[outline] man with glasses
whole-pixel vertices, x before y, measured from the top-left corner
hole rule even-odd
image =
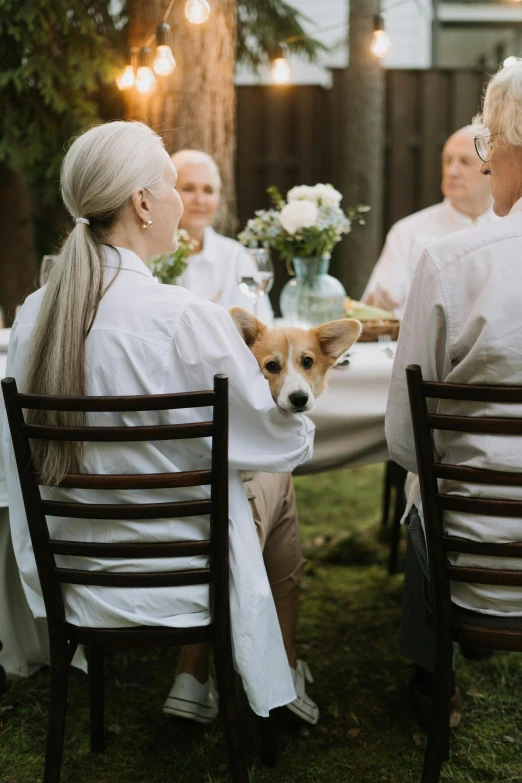
[[[388,310],[395,310],[400,317],[404,309],[416,266],[424,247],[437,239],[459,230],[488,223],[496,218],[492,210],[491,189],[489,179],[480,174],[480,163],[473,145],[477,130],[469,125],[450,136],[442,151],[442,181],[441,185],[444,201],[398,221],[389,232],[381,256],[374,269],[363,296],[363,301]],[[489,149],[488,141],[479,141],[480,149],[486,154]]]

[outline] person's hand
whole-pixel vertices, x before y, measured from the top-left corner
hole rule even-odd
[[[380,286],[378,286],[365,297],[365,303],[371,306],[373,306],[392,312],[400,307],[400,303],[394,299],[388,290]]]

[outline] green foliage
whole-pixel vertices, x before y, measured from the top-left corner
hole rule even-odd
[[[25,170],[33,184],[43,180],[47,185],[47,196],[52,199],[65,142],[86,127],[99,121],[97,94],[103,81],[109,78],[118,57],[119,34],[114,19],[109,13],[110,0],[0,0],[0,147],[0,161],[5,161],[12,168]]]
[[[311,37],[304,36],[303,22],[310,21],[297,8],[281,0],[238,0],[238,60],[257,69],[262,64],[269,59],[282,41],[294,38],[299,39],[289,43],[290,50],[303,55],[312,61],[316,58],[318,53],[327,49],[322,43]]]
[[[149,264],[153,276],[162,284],[177,284],[178,279],[186,269],[188,256],[197,248],[197,242],[191,239],[186,230],[180,229],[177,233],[178,246],[176,251],[172,253],[159,255],[153,257]]]

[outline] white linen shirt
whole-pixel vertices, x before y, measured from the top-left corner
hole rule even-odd
[[[363,300],[379,287],[386,290],[399,305],[395,312],[400,316],[403,312],[418,261],[425,247],[438,239],[451,233],[475,226],[480,226],[498,219],[491,208],[474,220],[454,208],[448,198],[441,203],[429,207],[398,221],[389,231],[384,247],[365,289]]]
[[[516,203],[508,216],[492,224],[451,235],[428,247],[418,265],[403,319],[393,371],[386,415],[386,435],[391,457],[409,471],[418,474],[405,373],[406,365],[419,364],[426,380],[465,384],[522,385],[522,199]],[[438,460],[443,463],[517,472],[522,471],[522,436],[495,436],[435,431],[434,443]],[[522,540],[522,518],[505,518],[445,512],[444,521],[448,534],[483,541],[513,542]],[[452,599],[460,606],[493,615],[522,615],[522,589],[453,582]],[[427,400],[429,411],[445,414],[485,416],[522,416],[522,406]],[[439,480],[440,492],[498,498],[522,498],[521,490],[491,486],[466,484]],[[464,555],[451,555],[451,561],[457,564],[499,568],[522,569],[522,560],[492,558]],[[407,512],[413,504],[422,512],[417,478],[409,487]]]
[[[234,658],[253,710],[266,717],[269,710],[292,701],[296,696],[257,536],[239,470],[279,472],[291,471],[311,456],[314,426],[306,416],[282,412],[274,405],[268,384],[225,309],[201,299],[181,287],[157,284],[146,266],[129,250],[118,248],[123,263],[119,275],[117,253],[107,248],[106,283],[116,276],[102,300],[92,328],[86,340],[86,395],[143,395],[184,392],[213,388],[214,373],[225,373],[229,378],[230,431],[229,454],[230,593]],[[179,588],[131,589],[68,585],[63,587],[67,621],[81,626],[116,627],[143,625],[181,627],[209,624],[208,585]],[[124,444],[85,444],[82,471],[89,473],[157,473],[204,469],[210,465],[210,439]],[[208,517],[143,521],[79,520],[47,517],[52,537],[71,540],[130,541],[134,542],[203,539],[208,538]],[[46,617],[7,425],[4,420],[3,446],[8,483],[13,545],[31,609],[36,617]],[[132,491],[44,490],[48,497],[98,502],[162,502],[208,497],[208,486],[170,490]],[[30,342],[45,290],[41,289],[27,298],[13,329],[9,348],[7,372],[21,383]],[[124,414],[88,414],[87,423],[105,425],[175,423],[208,420],[212,413],[207,408],[189,410]],[[117,566],[121,570],[173,570],[201,567],[207,559],[195,557],[171,560],[139,560]],[[59,564],[94,570],[111,570],[115,565],[113,560],[61,557]]]
[[[219,234],[212,227],[207,227],[204,233],[203,246],[200,252],[189,257],[187,268],[179,279],[179,283],[200,297],[216,303],[228,309],[233,306],[240,306],[252,312],[254,308],[252,301],[239,290],[238,279],[239,272],[246,277],[255,275],[256,270],[254,262],[247,249],[237,241]],[[267,294],[258,298],[258,319],[271,326],[273,320],[273,311]]]

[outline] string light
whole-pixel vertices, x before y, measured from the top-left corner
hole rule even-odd
[[[374,16],[374,30],[372,42],[370,47],[371,51],[376,57],[381,58],[385,56],[391,47],[391,42],[387,33],[386,32],[382,15],[379,14]]]
[[[209,3],[205,0],[187,0],[185,7],[185,14],[187,19],[193,24],[199,25],[204,23],[208,20],[211,10]]]
[[[287,59],[288,53],[288,47],[283,41],[277,48],[274,58],[272,59],[271,74],[271,79],[274,84],[282,85],[290,83],[292,75],[291,67]]]
[[[157,75],[168,76],[173,72],[176,66],[176,62],[171,49],[171,33],[170,26],[165,22],[157,26],[156,33],[156,54],[153,64],[153,68]]]
[[[142,47],[139,53],[137,73],[135,83],[137,91],[141,94],[148,94],[153,91],[156,85],[156,80],[151,65],[152,53],[149,47]]]
[[[123,91],[129,89],[134,85],[135,81],[135,70],[133,65],[128,64],[117,78],[116,81],[118,88]]]

